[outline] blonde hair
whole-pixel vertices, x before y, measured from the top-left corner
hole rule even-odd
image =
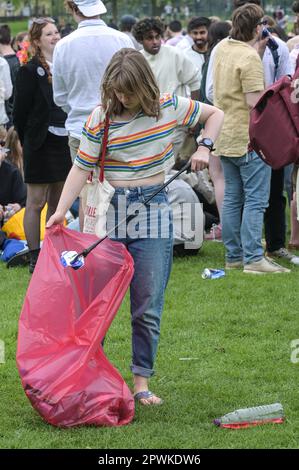
[[[106,112],[109,116],[114,115],[121,115],[124,109],[123,105],[116,96],[114,90],[129,95],[134,95],[139,99],[140,105],[145,115],[150,117],[154,117],[158,120],[160,116],[160,92],[152,70],[147,61],[141,53],[133,49],[128,48],[124,48],[114,54],[104,74],[101,87],[102,100],[102,104]]]
[[[261,7],[256,4],[252,4],[246,3],[246,4],[236,9],[233,14],[232,19],[232,24],[231,37],[236,40],[244,42],[250,42],[254,37],[254,33],[257,27],[258,23],[263,17],[263,11]]]

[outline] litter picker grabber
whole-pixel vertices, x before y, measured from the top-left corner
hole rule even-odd
[[[117,228],[128,220],[128,218],[132,218],[132,214],[124,218],[115,226],[110,230],[107,233],[104,237],[98,240],[80,253],[76,253],[75,251],[66,251],[61,254],[61,262],[64,267],[69,266],[76,270],[81,268],[84,264],[84,258],[86,258],[89,253],[107,238],[108,238],[110,234],[114,232]],[[186,171],[188,171],[191,165],[189,160],[182,168],[163,185],[149,197],[140,206],[136,208],[136,212],[144,206],[144,204],[146,205],[158,194],[163,190],[172,182],[179,176]]]

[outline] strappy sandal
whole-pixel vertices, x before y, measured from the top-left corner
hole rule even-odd
[[[163,400],[156,396],[155,394],[150,391],[143,391],[136,393],[134,396],[135,401],[140,403],[141,405],[146,406],[159,406],[163,404]],[[147,404],[141,402],[143,401],[140,400],[149,400],[153,397],[155,397],[159,399],[161,401],[157,402],[151,402]]]

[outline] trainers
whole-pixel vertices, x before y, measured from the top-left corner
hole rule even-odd
[[[222,228],[221,224],[215,225],[217,224],[213,224],[211,228],[209,233],[205,234],[204,239],[210,241],[214,241],[221,242],[222,240]]]
[[[241,261],[238,261],[234,262],[226,262],[225,267],[225,269],[229,270],[234,269],[239,269],[243,267],[243,262]]]
[[[243,272],[245,273],[256,274],[265,274],[286,273],[290,273],[290,269],[285,268],[276,263],[271,260],[264,257],[260,260],[249,264],[245,264]]]
[[[299,265],[299,257],[289,252],[286,248],[283,247],[279,249],[272,252],[268,252],[267,254],[270,258],[274,257],[275,258],[279,258],[284,259],[295,265]]]

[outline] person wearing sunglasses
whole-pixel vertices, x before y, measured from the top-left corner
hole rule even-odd
[[[16,78],[14,107],[13,112],[13,121],[23,147],[24,169],[24,179],[27,186],[27,196],[24,226],[26,237],[30,252],[30,262],[29,271],[33,272],[38,257],[40,246],[40,218],[41,212],[46,203],[48,204],[47,218],[54,213],[67,175],[71,167],[71,162],[67,134],[65,127],[66,114],[53,102],[52,75],[52,63],[54,49],[60,38],[58,30],[52,18],[35,18],[32,23],[29,33],[30,44],[33,52],[33,58],[25,65],[20,68]]]

